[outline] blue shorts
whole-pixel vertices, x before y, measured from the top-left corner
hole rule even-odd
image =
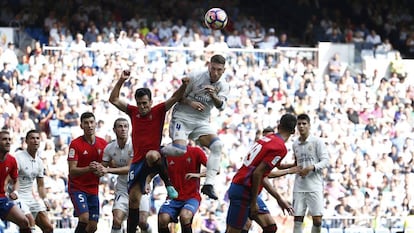
[[[100,215],[99,200],[98,195],[87,194],[87,193],[79,191],[77,191],[69,194],[74,207],[74,216],[77,217],[86,212],[90,213],[89,214],[89,220],[95,221],[98,222],[99,216]]]
[[[178,223],[178,218],[180,214],[181,209],[186,209],[192,212],[194,216],[197,211],[200,203],[197,199],[193,198],[185,201],[171,200],[167,199],[160,208],[159,210],[159,214],[164,213],[168,214],[172,220],[173,222]]]
[[[247,221],[250,214],[250,201],[251,197],[250,189],[247,189],[245,186],[231,183],[230,187],[228,191],[228,195],[230,200],[230,204],[228,208],[226,223],[230,226],[237,229],[242,229]],[[257,203],[259,207],[259,214],[266,214],[270,213],[267,207],[259,195],[257,198]]]
[[[13,208],[14,204],[12,201],[8,201],[10,200],[6,197],[2,197],[1,199],[0,197],[0,218],[3,220],[5,220],[10,210]]]
[[[142,160],[136,163],[132,163],[128,174],[128,192],[132,186],[137,182],[139,183],[141,190],[142,193],[146,193],[145,192],[146,179],[148,175],[154,173],[158,173],[158,171],[156,167],[148,167],[145,159]]]

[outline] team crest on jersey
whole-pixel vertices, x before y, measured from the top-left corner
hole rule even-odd
[[[274,167],[278,162],[279,160],[280,162],[281,157],[280,156],[276,156],[272,161],[273,162],[271,162]]]
[[[5,168],[6,173],[8,173],[9,167],[7,165]]]
[[[83,155],[87,155],[88,153],[88,151],[86,150],[84,150]]]
[[[102,150],[100,149],[98,149],[98,154],[101,154]]]
[[[70,148],[68,156],[70,157],[68,158],[74,158],[75,154],[75,149],[71,148]]]
[[[169,166],[171,166],[175,164],[175,162],[171,160],[169,163]]]
[[[188,158],[186,159],[187,163],[191,163],[191,158]]]
[[[307,149],[309,151],[313,151],[313,149],[312,145],[309,145]]]

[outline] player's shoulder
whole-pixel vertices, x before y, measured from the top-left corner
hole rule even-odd
[[[189,73],[188,76],[191,80],[193,82],[198,82],[198,80],[203,80],[207,78],[209,78],[209,74],[207,69],[198,69],[200,70],[196,70]]]
[[[13,155],[9,153],[8,153],[5,160],[6,161],[10,163],[11,162],[12,163],[16,163],[16,159],[15,155]]]
[[[103,138],[96,136],[96,142],[98,142],[102,144],[105,144],[106,146],[107,142],[104,138]]]
[[[105,151],[112,151],[117,145],[117,141],[115,140],[111,140],[113,141],[108,142],[105,148]]]
[[[189,146],[188,145],[187,150],[192,153],[197,154],[203,153],[204,155],[204,150],[199,146]]]
[[[82,143],[83,139],[83,136],[78,136],[78,137],[73,139],[70,144],[71,145],[79,145],[77,144]]]

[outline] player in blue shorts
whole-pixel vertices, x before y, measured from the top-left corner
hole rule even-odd
[[[200,169],[201,165],[206,166],[207,158],[203,150],[199,147],[187,146],[186,152],[184,155],[176,157],[167,156],[168,168],[168,174],[174,187],[176,187],[179,194],[177,198],[172,200],[168,198],[160,208],[158,216],[158,227],[159,233],[170,233],[168,226],[171,221],[177,223],[179,219],[183,233],[191,233],[192,231],[191,224],[192,226],[192,220],[200,205],[201,197],[199,192],[200,186]]]
[[[9,200],[5,192],[5,186],[6,182],[11,181],[13,182],[12,192],[8,195],[10,199],[15,200],[18,198],[18,194],[17,190],[18,186],[18,170],[17,163],[15,158],[9,154],[11,143],[11,139],[10,135],[8,131],[0,131],[0,219],[4,221],[10,221],[14,223],[19,226],[19,233],[30,233],[31,231],[28,220],[20,208],[13,204],[13,202]]]
[[[264,137],[257,140],[250,150],[248,154],[244,159],[243,164],[234,176],[228,192],[230,203],[227,215],[226,224],[227,222],[226,233],[241,233],[249,218],[257,222],[262,228],[264,233],[272,233],[276,232],[277,228],[276,224],[259,194],[264,186],[274,198],[275,197],[282,210],[287,210],[288,214],[293,214],[293,209],[288,203],[284,201],[270,183],[267,177],[273,168],[280,166],[282,159],[286,156],[287,152],[285,141],[289,139],[290,135],[294,133],[297,121],[295,116],[290,114],[286,114],[281,117],[278,127],[278,133],[274,134],[269,134]]]

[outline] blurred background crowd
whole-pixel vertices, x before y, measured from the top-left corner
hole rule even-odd
[[[353,225],[373,227],[399,227],[410,209],[414,208],[414,136],[413,131],[414,82],[398,60],[414,56],[414,35],[412,7],[407,1],[365,1],[361,0],[329,1],[266,1],[260,6],[253,6],[254,1],[85,1],[21,1],[3,1],[0,13],[0,25],[19,28],[36,41],[26,45],[9,41],[0,50],[0,126],[11,131],[13,135],[13,152],[25,147],[23,138],[28,130],[35,128],[42,129],[42,156],[47,172],[46,186],[56,226],[62,228],[73,227],[72,205],[66,191],[68,142],[82,133],[79,124],[79,115],[85,111],[94,111],[98,122],[97,134],[109,140],[115,139],[112,130],[113,121],[122,114],[108,102],[109,93],[123,69],[130,69],[132,76],[120,93],[133,104],[133,94],[136,88],[144,86],[152,88],[154,103],[162,102],[179,86],[181,77],[190,72],[204,67],[212,53],[219,52],[226,56],[228,63],[224,77],[231,87],[226,110],[213,112],[212,121],[225,145],[222,158],[222,169],[215,189],[220,195],[219,201],[203,200],[194,223],[200,230],[206,219],[215,218],[219,229],[224,232],[227,201],[226,191],[248,148],[266,127],[276,127],[278,118],[285,112],[308,113],[312,118],[312,132],[324,139],[330,154],[330,168],[326,171],[325,206],[327,219],[323,225],[329,227],[348,227]],[[344,66],[336,53],[327,67],[319,67],[315,61],[300,55],[289,56],[271,50],[282,47],[314,46],[320,41],[361,44],[367,49],[395,54],[396,60],[389,75],[353,73]],[[223,7],[231,18],[225,31],[211,31],[202,25],[203,12],[213,6]],[[100,197],[103,218],[110,219],[115,177],[107,176],[101,179]],[[157,211],[167,194],[159,179],[155,179],[152,194],[152,218],[156,217]],[[275,185],[285,198],[292,201],[293,176],[288,175],[274,180]],[[263,193],[273,214],[286,222],[274,200]],[[163,143],[170,142],[166,124]],[[254,49],[267,49],[272,52],[254,52]],[[248,49],[234,52],[227,48]],[[285,225],[279,221],[279,230]],[[286,160],[292,160],[291,152]]]

